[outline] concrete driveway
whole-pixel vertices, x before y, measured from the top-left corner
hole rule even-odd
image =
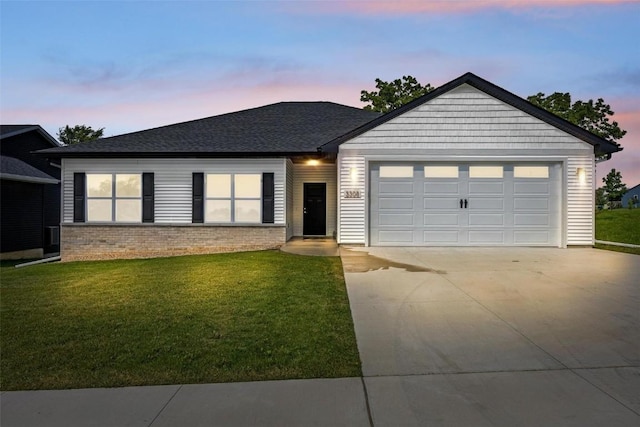
[[[589,249],[509,248],[340,248],[361,359],[369,406],[374,425],[463,425],[484,426],[595,425],[619,426],[640,425],[640,256]]]

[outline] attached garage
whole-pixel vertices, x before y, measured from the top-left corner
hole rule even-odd
[[[380,246],[535,246],[564,247],[572,245],[592,245],[594,237],[594,201],[596,160],[605,160],[620,147],[570,123],[483,79],[468,73],[429,93],[355,130],[322,148],[338,150],[338,243]]]
[[[534,246],[561,246],[561,163],[540,164],[514,163],[444,163],[420,162],[416,163],[372,163],[370,170],[370,244],[376,246]]]

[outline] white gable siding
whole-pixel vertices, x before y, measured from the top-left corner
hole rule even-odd
[[[303,207],[304,201],[303,197],[304,183],[326,183],[326,236],[332,236],[337,227],[336,221],[337,201],[337,183],[336,168],[335,164],[323,164],[312,166],[302,163],[295,163],[293,166],[293,211],[294,236],[303,236]]]
[[[359,181],[356,186],[364,190],[368,183],[366,167],[369,161],[391,161],[395,160],[428,161],[444,160],[454,162],[498,160],[523,161],[531,160],[555,162],[562,162],[565,166],[564,209],[566,213],[564,241],[569,245],[591,244],[593,240],[593,173],[594,153],[591,145],[544,122],[471,86],[464,84],[340,145],[338,159],[340,183],[339,216],[340,220],[339,243],[367,243],[367,207],[364,199],[360,201],[345,198],[343,188],[350,184],[350,168],[356,168]],[[585,168],[587,182],[578,184],[576,170],[579,166]]]
[[[273,172],[275,183],[275,224],[285,224],[285,159],[63,159],[63,223],[73,223],[73,172],[96,173],[134,173],[153,172],[155,191],[155,223],[160,224],[165,223],[170,224],[191,223],[192,215],[192,172],[215,173],[256,173]]]

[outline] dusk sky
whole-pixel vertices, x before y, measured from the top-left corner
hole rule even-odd
[[[274,1],[0,1],[0,117],[2,124],[41,124],[53,137],[62,125],[86,124],[96,128],[105,127],[105,137],[283,101],[331,101],[361,108],[360,90],[374,90],[375,78],[390,80],[409,74],[436,87],[470,71],[524,98],[535,93],[570,92],[575,100],[604,98],[616,113],[614,117],[628,133],[621,142],[624,150],[598,167],[598,182],[612,167],[622,171],[623,179],[629,187],[640,183],[640,1],[606,0],[570,0]]]

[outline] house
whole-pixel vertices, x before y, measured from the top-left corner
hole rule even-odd
[[[63,260],[166,255],[272,248],[295,236],[335,236],[338,243],[373,246],[551,246],[592,245],[594,236],[594,174],[596,157],[609,157],[621,148],[578,127],[469,72],[422,97],[385,115],[327,102],[287,102],[93,141],[73,146],[48,149],[39,154],[62,161],[63,210],[61,236]]]
[[[37,125],[0,125],[0,204],[1,208],[0,219],[1,228],[0,235],[0,259],[15,259],[40,258],[46,254],[59,252],[60,196],[60,165],[51,164],[44,157],[32,155],[33,151],[54,147],[60,147],[59,143],[41,127]]]
[[[621,204],[623,208],[629,207],[629,202],[631,201],[632,206],[636,207],[640,207],[640,184],[639,184],[626,191],[621,200]]]

